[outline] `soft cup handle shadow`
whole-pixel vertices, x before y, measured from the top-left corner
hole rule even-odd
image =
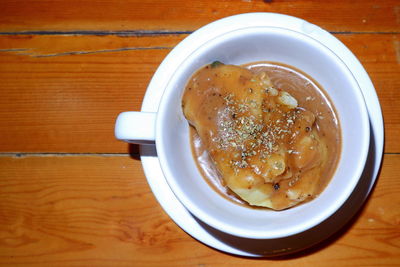
[[[115,137],[120,140],[130,143],[139,144],[155,144],[155,129],[156,113],[146,112],[131,112],[126,112],[120,113],[116,120],[115,129]]]

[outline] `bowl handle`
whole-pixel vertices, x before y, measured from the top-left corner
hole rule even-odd
[[[136,112],[130,111],[128,112],[123,112],[119,114],[116,120],[115,127],[115,137],[120,140],[130,143],[141,144],[155,144],[155,125],[156,117],[157,113],[145,112]]]

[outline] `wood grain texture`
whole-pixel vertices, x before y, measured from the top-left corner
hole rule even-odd
[[[215,20],[232,15],[250,12],[275,12],[300,17],[331,31],[347,32],[351,31],[364,32],[399,32],[400,6],[398,1],[394,0],[379,1],[367,0],[348,1],[344,0],[315,1],[245,0],[235,0],[231,1],[223,0],[186,1],[182,0],[145,0],[126,0],[122,1],[114,0],[91,0],[60,0],[56,1],[44,0],[2,0],[0,7],[0,31],[5,32],[28,31],[86,31],[97,30],[128,31],[132,30],[149,31],[192,31]]]
[[[325,243],[323,247],[304,252],[291,257],[259,260],[235,257],[214,250],[196,241],[180,229],[163,211],[153,196],[142,172],[140,162],[127,156],[101,156],[46,156],[0,157],[0,266],[23,266],[27,265],[46,266],[241,266],[265,266],[269,264],[276,266],[308,266],[312,265],[325,266],[394,266],[400,264],[400,181],[397,176],[400,171],[400,155],[385,155],[382,171],[372,196],[363,210],[347,230]]]
[[[81,35],[18,35],[0,36],[0,141],[0,152],[21,152],[126,153],[128,146],[115,140],[113,132],[115,118],[119,112],[130,110],[139,110],[147,86],[157,67],[172,48],[187,35],[119,36],[111,35],[103,36]],[[400,34],[337,34],[336,36],[348,46],[360,60],[370,75],[379,96],[384,113],[386,136],[386,153],[400,153],[400,90]]]
[[[69,43],[78,43],[85,47],[78,50],[63,49],[63,51],[74,55],[47,56],[56,52],[52,50],[44,52],[47,57],[41,57],[43,47],[38,48],[32,47],[35,55],[21,55],[17,52],[6,52],[1,55],[3,64],[0,65],[0,78],[3,83],[0,93],[1,103],[1,136],[2,142],[11,144],[5,150],[17,151],[92,152],[127,152],[127,145],[116,141],[113,135],[113,125],[118,113],[127,110],[138,110],[148,83],[159,64],[169,51],[169,49],[160,49],[132,44],[133,50],[126,50],[127,46],[123,43],[113,44],[112,38],[103,38],[103,43],[97,42],[97,38],[93,39],[69,37]],[[47,38],[40,44],[45,47],[53,47],[53,38]],[[92,49],[84,45],[92,41],[100,45]],[[119,38],[119,41],[126,42],[127,38]],[[65,37],[60,42],[65,41]]]

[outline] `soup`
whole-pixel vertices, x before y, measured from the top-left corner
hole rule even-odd
[[[242,205],[280,210],[289,208],[317,197],[326,186],[333,175],[340,156],[340,126],[333,106],[326,94],[318,84],[305,74],[293,67],[271,62],[257,62],[241,66],[225,65],[217,61],[196,71],[188,81],[182,100],[183,111],[191,126],[191,143],[194,158],[203,177],[218,193],[230,200]]]

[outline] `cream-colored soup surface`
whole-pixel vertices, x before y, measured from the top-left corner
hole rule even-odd
[[[286,209],[314,198],[320,193],[332,177],[340,155],[340,128],[333,105],[319,85],[306,75],[292,67],[277,63],[263,62],[250,63],[243,66],[226,65],[215,61],[195,72],[188,82],[182,100],[183,113],[192,127],[191,132],[192,151],[198,166],[204,177],[214,189],[225,197],[240,204],[279,210]]]

